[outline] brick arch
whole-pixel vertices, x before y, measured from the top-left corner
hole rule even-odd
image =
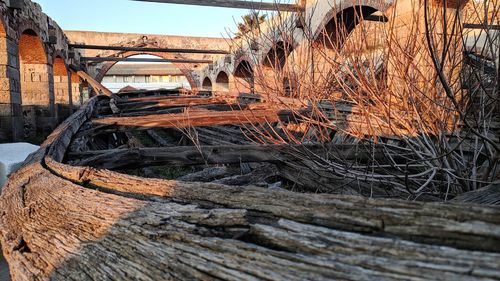
[[[50,49],[47,45],[43,43],[46,36],[46,30],[44,30],[44,27],[39,25],[34,21],[30,19],[22,19],[18,21],[20,22],[14,23],[17,27],[16,31],[17,39],[20,40],[21,36],[27,31],[29,30],[37,34],[37,35],[42,43],[43,48],[48,62],[49,55],[51,54]]]
[[[19,46],[19,56],[21,88],[21,103],[27,105],[33,105],[46,106],[48,111],[52,114],[53,110],[54,99],[53,94],[50,88],[49,79],[50,68],[48,62],[48,57],[43,43],[37,32],[31,29],[27,29],[21,32],[18,42]]]
[[[0,37],[7,37],[7,30],[6,26],[5,15],[3,12],[0,12]]]
[[[244,61],[248,62],[253,68],[256,65],[252,62],[254,61],[247,55],[242,55],[240,56],[239,56],[234,60],[233,67],[234,65],[232,73],[234,74],[235,71],[240,64],[241,63]]]
[[[261,64],[265,67],[276,67],[280,69],[284,67],[286,60],[293,51],[297,46],[298,44],[289,40],[280,40],[270,46],[266,53],[265,51],[261,60]]]
[[[354,21],[351,19],[347,19],[343,16],[350,11],[356,11],[364,17],[368,16],[378,11],[383,13],[387,11],[393,4],[383,0],[367,0],[356,2],[347,0],[342,2],[328,11],[321,21],[317,28],[313,34],[313,39],[317,40],[321,40],[321,36],[325,30],[329,28],[328,24],[329,25],[334,25],[333,23],[336,19],[339,21],[346,20],[348,21],[343,23],[348,27],[348,32],[349,34],[359,22]]]
[[[233,75],[236,77],[248,77],[252,75],[253,75],[254,69],[253,70],[254,67],[250,61],[246,59],[241,59],[243,60],[239,60],[237,64],[235,64]]]
[[[240,58],[235,65],[234,69],[233,74],[235,89],[241,92],[246,93],[255,93],[255,82],[254,67],[251,62],[252,61],[242,58]]]
[[[192,72],[187,66],[186,64],[178,63],[171,63],[174,65],[180,70],[187,79],[192,89],[197,89],[197,84]],[[174,55],[172,54],[152,52],[127,52],[122,54],[123,57],[129,57],[137,55],[150,55],[158,57],[165,59],[173,59]],[[96,77],[96,81],[101,82],[106,74],[117,62],[106,62],[99,72]]]
[[[230,89],[230,76],[227,71],[222,70],[220,71],[219,71],[215,77],[215,90],[218,91],[229,91]]]
[[[210,78],[210,77],[206,76],[208,77],[205,77],[202,81],[202,90],[211,91],[212,91],[213,87],[213,84]]]
[[[18,48],[20,79],[20,100],[22,121],[21,128],[22,139],[32,140],[41,135],[45,136],[46,133],[54,129],[57,124],[57,120],[55,112],[55,108],[53,87],[50,81],[51,79],[52,68],[48,61],[48,56],[46,51],[46,47],[36,30],[29,29],[21,30],[18,40]]]
[[[61,55],[58,54],[54,56],[54,57],[52,65],[53,65],[53,69],[54,75],[63,76],[68,76],[68,68],[66,63],[64,59]]]
[[[64,50],[59,49],[54,51],[53,51],[51,56],[52,58],[52,63],[58,57],[64,61],[64,63],[69,70],[69,66],[70,62],[67,57]]]
[[[39,36],[37,32],[31,29],[25,29],[21,34],[19,38],[19,59],[24,62],[32,63],[37,64],[48,64],[48,57],[42,40]]]
[[[64,59],[60,53],[55,55],[52,63],[53,69],[54,93],[55,103],[57,104],[72,105],[72,97],[71,93],[70,84],[69,69]]]

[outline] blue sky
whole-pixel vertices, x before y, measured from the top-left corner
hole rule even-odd
[[[44,12],[56,21],[63,29],[74,30],[143,33],[176,35],[218,37],[229,37],[226,31],[227,27],[234,31],[236,27],[235,21],[239,21],[242,15],[247,14],[248,10],[207,7],[139,2],[128,0],[33,0],[42,6]]]

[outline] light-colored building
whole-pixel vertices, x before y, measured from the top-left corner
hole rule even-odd
[[[118,63],[110,69],[103,79],[102,84],[112,91],[117,92],[124,88],[129,87],[142,90],[168,89],[183,88],[191,89],[190,85],[187,79],[179,69],[174,64],[160,63],[145,63],[141,64],[121,63],[123,64]]]

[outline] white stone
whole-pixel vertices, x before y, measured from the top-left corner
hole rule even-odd
[[[34,145],[27,143],[9,143],[5,144],[0,144],[0,189],[3,187],[9,175],[17,170],[22,164],[29,155],[39,149],[39,146]]]

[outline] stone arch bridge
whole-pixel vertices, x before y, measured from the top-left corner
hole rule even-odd
[[[61,28],[49,17],[43,13],[39,5],[30,1],[10,1],[0,1],[0,82],[0,141],[21,140],[39,141],[37,135],[42,137],[52,129],[65,117],[71,112],[71,106],[79,104],[79,81],[69,67],[72,64],[78,63],[79,58],[77,53],[69,57],[68,40]]]
[[[104,50],[94,49],[76,49],[85,57],[109,57],[124,58],[135,55],[142,54],[146,54],[155,56],[169,60],[185,60],[200,61],[200,63],[191,63],[173,62],[181,71],[185,75],[193,89],[199,85],[199,76],[198,71],[203,68],[208,64],[201,61],[211,61],[217,58],[217,54],[201,53],[163,52],[154,50],[168,49],[205,50],[219,50],[222,52],[229,52],[229,46],[226,40],[222,38],[192,37],[149,34],[119,33],[94,32],[82,31],[64,31],[71,42],[84,45],[103,46],[138,47],[139,48],[151,48],[151,51]],[[87,64],[87,72],[94,77],[99,83],[106,73],[117,61],[101,61]]]
[[[350,32],[359,23],[354,14],[362,14],[364,18],[379,21],[394,21],[396,25],[403,23],[410,13],[412,1],[401,1],[396,11],[392,10],[393,0],[363,0],[359,1],[341,0],[313,0],[303,1],[301,10],[292,10],[283,13],[284,23],[292,31],[286,36],[269,26],[262,27],[263,34],[254,41],[229,41],[219,38],[202,38],[140,34],[64,31],[50,17],[43,13],[39,5],[29,0],[0,1],[0,72],[0,141],[29,140],[38,143],[60,122],[70,114],[75,106],[79,106],[84,100],[83,90],[89,87],[77,74],[77,70],[84,70],[98,82],[117,61],[105,61],[106,58],[123,58],[138,54],[149,54],[173,61],[188,79],[193,89],[200,88],[207,90],[249,92],[255,92],[255,66],[264,66],[264,78],[266,66],[284,67],[287,56],[309,42],[304,34],[309,33],[316,38],[335,33],[333,22],[341,20]],[[122,47],[216,50],[220,52],[170,52],[140,51],[82,48],[77,45],[104,45]],[[446,1],[451,8],[459,7],[456,2]],[[100,61],[89,61],[84,58],[105,58]],[[285,89],[292,82],[283,80]]]
[[[28,0],[11,0],[9,1],[0,1],[0,76],[0,142],[17,141],[27,141],[39,143],[63,120],[88,97],[83,94],[88,88],[88,84],[77,75],[77,71],[83,70],[99,82],[105,74],[116,62],[108,61],[93,63],[82,60],[83,57],[126,57],[137,54],[151,54],[165,59],[198,61],[206,63],[214,59],[213,55],[200,53],[190,54],[155,52],[127,52],[103,50],[76,49],[71,44],[102,45],[112,45],[134,47],[173,48],[183,49],[188,48],[220,50],[227,53],[228,45],[224,39],[212,38],[201,38],[139,34],[107,33],[71,31],[63,31],[56,22],[44,13],[39,5]],[[188,79],[193,89],[197,87],[199,80],[197,69],[203,69],[203,63],[175,63]]]

